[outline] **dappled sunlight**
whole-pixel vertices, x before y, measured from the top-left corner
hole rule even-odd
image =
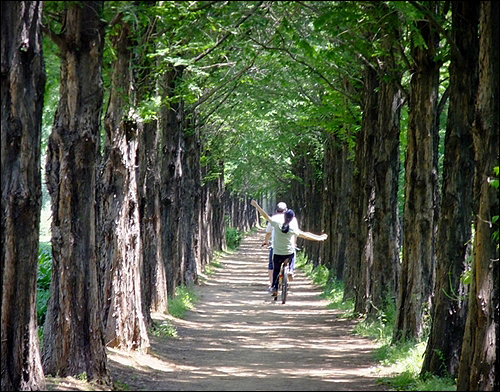
[[[372,352],[374,348],[367,340],[354,336],[352,332],[355,321],[340,318],[341,312],[327,308],[328,301],[318,297],[321,293],[300,270],[296,272],[286,304],[274,300],[267,291],[268,283],[267,267],[268,250],[260,246],[263,236],[263,230],[256,240],[244,239],[239,252],[220,258],[221,268],[217,268],[200,290],[200,299],[193,309],[187,312],[184,319],[180,320],[167,315],[153,314],[154,319],[167,319],[176,326],[178,338],[163,338],[151,337],[152,361],[147,361],[147,355],[132,358],[144,375],[158,381],[158,390],[282,390],[286,387],[293,390],[359,390],[360,380],[364,380],[365,390],[383,390],[376,382],[378,376],[373,370]],[[120,361],[119,355],[111,353],[108,358],[118,366],[125,366],[126,361]],[[123,380],[133,389],[141,383],[132,379]]]

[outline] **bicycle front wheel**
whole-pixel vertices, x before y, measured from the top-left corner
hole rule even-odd
[[[285,304],[287,296],[288,286],[288,272],[289,271],[285,270],[283,275],[282,282],[282,304]]]

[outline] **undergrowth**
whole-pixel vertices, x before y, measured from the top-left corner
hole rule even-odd
[[[175,288],[175,292],[174,297],[168,300],[168,307],[170,315],[176,318],[183,318],[186,311],[192,309],[199,298],[195,293],[193,288],[185,285],[180,285]]]

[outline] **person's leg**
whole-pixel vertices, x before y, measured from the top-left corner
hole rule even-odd
[[[273,250],[274,249],[270,248],[269,257],[268,269],[269,279],[269,289],[272,289],[273,281]]]
[[[281,267],[281,265],[284,259],[283,257],[278,255],[274,255],[273,258],[273,282],[272,287],[273,293],[277,292],[278,286],[278,280]]]
[[[288,277],[290,281],[292,281],[294,276],[294,271],[295,257],[295,253],[291,256],[291,260],[289,264],[290,268],[289,269],[289,275]]]

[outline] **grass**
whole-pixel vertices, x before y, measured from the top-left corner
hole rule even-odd
[[[213,275],[216,271],[215,270],[223,267],[222,263],[217,259],[214,260],[207,265],[206,265],[204,273],[208,276],[209,276]]]
[[[155,322],[150,330],[150,332],[153,336],[166,338],[164,337],[173,338],[178,338],[178,333],[175,327],[169,320],[165,320],[160,324]]]
[[[369,321],[362,319],[356,326],[354,330],[355,334],[377,340],[380,345],[375,353],[375,357],[379,362],[381,366],[390,367],[389,372],[395,376],[381,378],[381,381],[395,390],[416,391],[456,391],[456,384],[454,379],[431,376],[420,376],[426,344],[426,341],[416,342],[405,342],[392,345],[391,341],[396,312],[393,304],[380,312],[375,320]],[[321,296],[329,301],[328,308],[339,309],[345,312],[344,317],[354,317],[354,303],[350,301],[343,301],[344,286],[342,282],[328,280],[328,270],[323,266],[313,267],[300,251],[297,255],[296,267],[301,269],[311,280],[323,290]]]
[[[170,315],[176,318],[183,318],[186,311],[192,309],[199,298],[195,293],[193,288],[183,285],[182,285],[175,288],[175,294],[173,298],[168,300],[168,307]]]

